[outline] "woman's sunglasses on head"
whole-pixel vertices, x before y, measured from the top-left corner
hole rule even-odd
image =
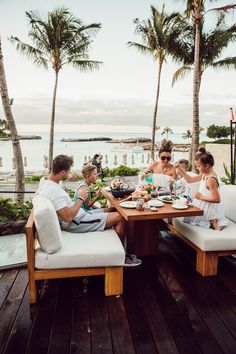
[[[169,156],[161,156],[160,158],[163,162],[165,160],[170,161],[171,159],[171,157]]]

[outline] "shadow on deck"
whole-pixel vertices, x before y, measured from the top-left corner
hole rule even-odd
[[[82,354],[95,353],[145,354],[160,353],[208,353],[236,353],[236,260],[231,257],[220,259],[218,277],[203,278],[196,273],[194,267],[195,253],[180,240],[166,233],[160,244],[160,253],[158,257],[146,257],[143,261],[143,265],[137,269],[124,269],[124,295],[119,297],[104,297],[103,292],[103,277],[95,277],[88,279],[69,279],[44,281],[39,288],[41,295],[37,305],[29,305],[27,281],[27,272],[25,268],[2,271],[0,277],[0,353],[8,354],[33,353],[78,353]]]

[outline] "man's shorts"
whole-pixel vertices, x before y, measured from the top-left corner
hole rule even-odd
[[[108,213],[104,213],[104,211],[97,209],[95,209],[91,211],[87,211],[83,217],[78,220],[75,218],[72,223],[69,224],[64,230],[69,232],[76,233],[84,233],[92,231],[102,231],[105,229],[107,218]]]

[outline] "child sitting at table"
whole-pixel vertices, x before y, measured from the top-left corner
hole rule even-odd
[[[200,147],[195,157],[195,163],[196,167],[200,174],[195,176],[190,176],[182,169],[180,165],[176,165],[177,169],[177,173],[184,177],[185,180],[189,183],[197,182],[200,181],[199,191],[195,193],[193,203],[193,205],[205,211],[203,216],[185,217],[184,221],[193,225],[197,225],[202,227],[209,228],[211,227],[216,230],[222,230],[227,224],[227,220],[224,216],[223,208],[221,202],[220,195],[218,190],[219,184],[216,174],[213,169],[214,163],[214,159],[211,153],[206,151],[205,147]]]
[[[84,201],[84,202],[81,207],[85,210],[87,211],[96,209],[98,208],[94,205],[96,201],[100,198],[101,192],[101,190],[98,186],[97,189],[93,192],[95,192],[95,196],[96,197],[92,198],[92,194],[90,190],[89,189],[90,186],[96,182],[97,178],[97,170],[96,166],[89,164],[88,164],[84,166],[82,170],[82,174],[84,178],[84,182],[80,183],[78,187],[76,193],[75,191],[73,199],[75,202],[78,198],[78,196],[77,191],[82,188],[87,188],[89,191],[88,199]]]

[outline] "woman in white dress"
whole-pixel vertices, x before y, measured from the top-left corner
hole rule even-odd
[[[177,174],[174,165],[170,163],[171,159],[171,155],[173,146],[173,143],[164,139],[161,143],[159,150],[159,160],[151,163],[147,168],[140,176],[140,184],[146,184],[145,179],[152,174],[152,183],[159,188],[172,189],[174,180],[178,179],[177,178]]]
[[[195,157],[195,165],[198,171],[199,171],[199,175],[193,176],[189,176],[181,167],[176,164],[177,169],[177,173],[180,173],[188,183],[200,181],[199,191],[195,193],[193,203],[193,205],[205,211],[203,216],[185,217],[184,221],[193,225],[198,225],[202,227],[209,228],[211,227],[216,230],[222,230],[227,224],[227,220],[224,216],[223,208],[221,202],[220,195],[218,189],[219,185],[218,181],[217,176],[213,169],[214,163],[214,159],[211,153],[206,151],[205,147],[200,147]]]

